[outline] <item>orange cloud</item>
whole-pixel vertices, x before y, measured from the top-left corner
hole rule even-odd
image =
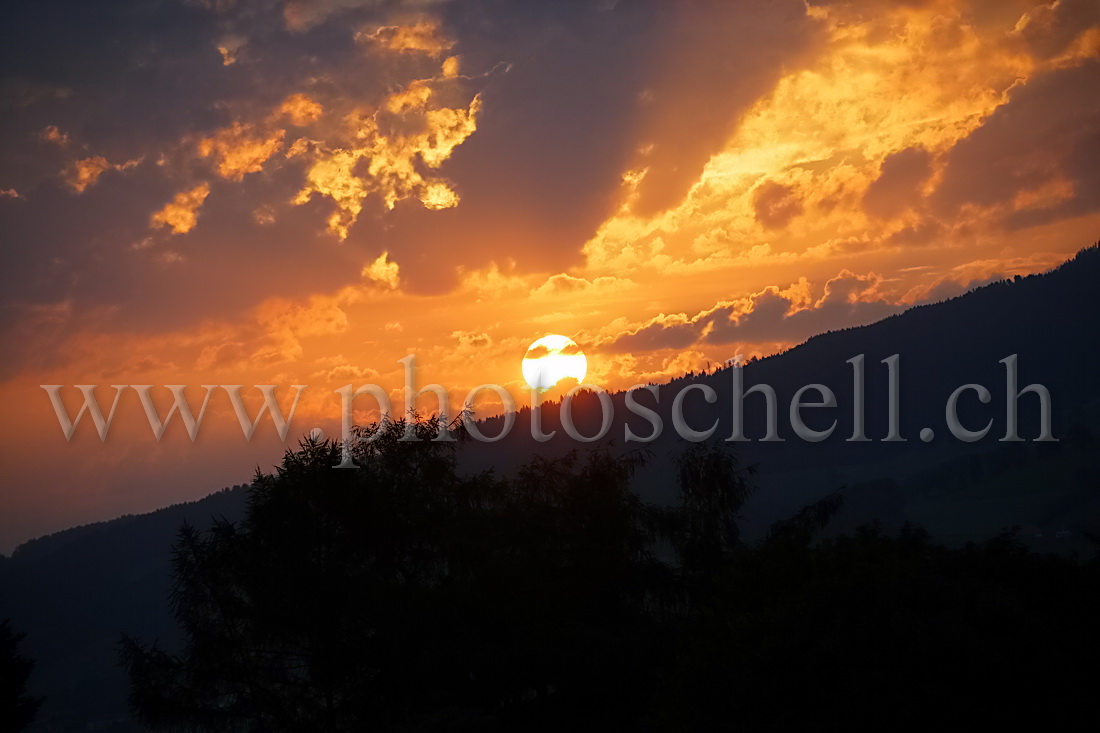
[[[766,181],[754,190],[753,204],[757,220],[768,229],[782,229],[795,217],[803,211],[803,207],[793,188],[773,181]]]
[[[532,297],[551,297],[563,294],[574,294],[586,291],[612,292],[631,287],[635,284],[631,280],[607,276],[598,277],[591,280],[585,278],[575,277],[565,273],[560,273],[550,277],[540,286],[529,291]]]
[[[301,127],[305,126],[319,118],[323,112],[323,106],[303,93],[297,93],[288,96],[280,106],[277,114],[287,117],[293,125]]]
[[[76,193],[82,193],[97,182],[100,176],[108,170],[125,171],[133,168],[140,164],[142,159],[138,158],[118,164],[112,164],[103,156],[94,156],[74,161],[62,171],[62,178]]]
[[[446,78],[453,78],[459,75],[460,67],[460,62],[458,56],[450,56],[443,61],[441,68],[442,75]]]
[[[302,338],[317,337],[345,332],[348,326],[347,314],[340,306],[336,298],[325,296],[312,296],[304,306],[282,298],[274,298],[264,302],[257,309],[257,320],[266,332],[264,343],[251,355],[251,359],[263,364],[276,364],[300,359],[303,354]]]
[[[390,51],[420,53],[437,56],[450,49],[455,44],[441,35],[437,24],[434,20],[424,19],[412,25],[400,25],[382,26],[369,33],[362,31],[355,35],[357,41],[369,43]]]
[[[281,148],[285,131],[276,130],[269,134],[261,133],[254,124],[234,122],[211,136],[200,140],[198,150],[201,157],[214,157],[217,172],[224,178],[239,182],[247,174],[260,171],[269,158]]]
[[[189,190],[178,193],[174,199],[151,217],[151,227],[155,229],[169,228],[173,234],[183,234],[193,229],[197,225],[198,212],[209,193],[209,185],[204,182]]]
[[[361,273],[364,278],[383,285],[391,289],[395,289],[399,286],[400,269],[398,264],[388,260],[388,252],[383,252],[380,256],[369,265],[363,268]]]
[[[42,140],[56,144],[63,147],[68,145],[70,141],[68,135],[60,131],[58,127],[54,125],[49,125],[40,132],[39,136]]]
[[[457,340],[459,350],[469,353],[480,351],[492,345],[492,338],[485,332],[457,330],[451,333],[451,337]],[[532,358],[529,352],[526,358]]]
[[[429,209],[451,208],[459,203],[459,195],[446,180],[424,174],[423,168],[437,169],[450,157],[454,149],[475,131],[477,116],[481,108],[481,96],[475,96],[467,108],[435,107],[435,92],[427,82],[415,81],[406,87],[388,96],[377,110],[352,112],[345,120],[345,132],[350,141],[346,146],[330,147],[322,143],[300,140],[290,147],[289,156],[303,155],[313,160],[306,174],[306,184],[294,200],[298,204],[306,203],[315,195],[327,196],[337,204],[337,210],[329,217],[328,230],[343,240],[361,212],[363,200],[370,194],[380,195],[387,209],[392,209],[399,200],[413,198]]]
[[[62,173],[63,179],[74,191],[81,193],[94,184],[102,173],[112,168],[111,164],[103,156],[96,156],[72,162]]]
[[[605,341],[603,346],[612,351],[651,351],[667,349],[682,349],[701,344],[731,344],[796,343],[822,331],[866,324],[898,312],[901,308],[881,291],[882,277],[874,273],[861,275],[844,270],[825,283],[821,297],[814,301],[805,277],[785,290],[773,285],[749,296],[721,302],[693,316],[682,313],[670,315],[661,314],[639,327],[627,329]]]

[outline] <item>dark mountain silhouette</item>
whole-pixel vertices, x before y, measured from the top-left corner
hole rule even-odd
[[[775,388],[782,443],[761,443],[765,425],[761,395],[746,397],[745,433],[754,440],[735,445],[742,462],[758,465],[757,491],[741,510],[741,539],[760,541],[774,521],[839,490],[846,500],[830,526],[833,535],[877,519],[888,532],[911,520],[927,528],[936,539],[952,542],[993,537],[1003,528],[1020,525],[1023,540],[1043,549],[1090,551],[1086,533],[1100,529],[1099,397],[1094,375],[1100,348],[1097,320],[1092,316],[1093,283],[1100,279],[1100,249],[1092,246],[1050,273],[995,283],[946,302],[918,307],[871,325],[817,336],[783,354],[756,361],[741,369],[746,389],[761,382]],[[124,675],[115,665],[115,646],[120,632],[171,644],[176,637],[165,602],[170,586],[170,551],[176,532],[185,521],[202,531],[218,516],[234,521],[244,514],[245,490],[238,486],[190,504],[65,531],[27,543],[0,563],[0,619],[11,615],[15,627],[28,634],[21,649],[38,662],[30,691],[47,698],[39,717],[39,730],[84,730],[90,722],[127,731]],[[685,399],[687,422],[698,431],[718,420],[717,438],[730,435],[733,368],[688,375],[660,385],[657,409],[666,427],[661,437],[648,445],[653,457],[636,478],[635,489],[644,500],[658,504],[675,501],[675,457],[684,447],[672,431],[670,407],[677,392],[697,384],[712,387],[718,398],[710,405],[697,390]],[[557,405],[546,405],[542,414],[545,431],[559,430],[556,439],[538,444],[529,437],[530,410],[522,411],[510,436],[497,444],[469,443],[460,458],[463,469],[510,472],[536,454],[558,457],[577,445],[562,435]],[[1032,394],[1020,398],[1020,443],[998,442],[1005,432],[1005,366],[998,361],[1014,353],[1019,361],[1019,388],[1038,382],[1051,390],[1055,443],[1030,442],[1039,434],[1038,400]],[[804,443],[792,434],[787,415],[791,398],[801,386],[827,384],[837,396],[837,410],[805,411],[807,423],[820,430],[836,418],[835,434],[820,443]],[[978,403],[972,392],[960,404],[960,420],[971,429],[993,420],[989,436],[972,444],[951,439],[944,422],[944,404],[953,390],[966,383],[983,383],[993,396],[988,406]],[[846,359],[866,355],[866,442],[847,442],[852,430],[852,370]],[[887,431],[887,374],[882,359],[900,354],[901,390],[900,432],[906,442],[881,442]],[[622,393],[613,395],[615,452],[640,446],[622,443],[624,421],[640,436],[652,430],[645,420],[627,413]],[[582,394],[574,404],[577,427],[588,436],[599,430],[598,401]],[[482,433],[495,435],[501,424],[499,417],[481,422]],[[935,430],[936,439],[924,443],[918,436],[926,426]],[[638,402],[652,406],[651,395],[642,393]]]
[[[746,508],[746,535],[758,539],[770,523],[843,486],[849,498],[839,524],[848,526],[878,518],[896,527],[903,518],[918,522],[939,539],[958,542],[989,537],[1010,526],[1027,526],[1048,539],[1060,533],[1062,550],[1086,550],[1081,531],[1100,525],[1096,438],[1100,431],[1100,389],[1095,378],[1100,351],[1100,321],[1093,316],[1094,285],[1100,278],[1100,244],[1081,251],[1074,258],[1048,273],[995,282],[950,300],[918,307],[869,325],[819,335],[781,354],[752,362],[740,370],[745,391],[757,384],[769,384],[776,392],[780,442],[760,442],[766,433],[764,399],[757,393],[745,397],[745,434],[752,441],[736,444],[742,460],[760,468],[755,480],[760,489]],[[648,446],[660,457],[673,454],[680,439],[672,429],[671,406],[680,390],[707,384],[718,399],[709,405],[697,389],[684,399],[687,422],[694,430],[705,430],[717,419],[716,437],[732,435],[733,366],[706,373],[685,375],[659,386],[659,405],[648,392],[638,391],[637,401],[656,410],[664,422],[664,432]],[[542,409],[543,431],[558,430],[556,438],[541,444],[530,439],[530,409],[522,410],[509,437],[497,444],[476,444],[466,453],[471,468],[518,466],[530,453],[559,454],[575,445],[563,436],[556,403]],[[1020,442],[1000,442],[1006,431],[1006,366],[999,361],[1017,354],[1019,390],[1035,382],[1051,391],[1054,443],[1034,443],[1040,432],[1039,399],[1031,393],[1018,400]],[[798,389],[811,384],[824,384],[836,394],[837,409],[802,410],[807,426],[822,431],[835,419],[835,432],[826,440],[812,444],[796,438],[789,423],[789,406]],[[946,429],[945,406],[954,389],[971,383],[984,385],[992,395],[989,404],[981,404],[972,390],[958,400],[958,414],[963,426],[976,430],[993,420],[987,437],[971,444],[954,439]],[[849,442],[853,429],[853,370],[847,360],[862,354],[865,362],[865,442]],[[888,442],[888,372],[882,360],[898,354],[900,369],[900,442]],[[623,444],[624,423],[638,435],[650,435],[650,424],[627,411],[622,393],[612,395],[615,418],[608,435],[626,449],[640,444]],[[645,472],[636,486],[643,497],[663,501],[662,488],[671,485],[669,462],[664,460]],[[574,420],[583,435],[596,435],[600,427],[599,405],[595,399],[574,400]],[[499,418],[486,421],[483,432],[494,436],[503,422]],[[936,434],[930,443],[920,439],[924,427]],[[811,391],[804,401],[818,401],[819,395]],[[1028,466],[1040,471],[1046,478],[1030,475]]]
[[[10,615],[25,636],[21,650],[38,663],[30,683],[33,692],[46,698],[35,730],[85,730],[88,724],[104,724],[109,731],[111,722],[128,720],[125,704],[126,679],[116,663],[115,645],[122,630],[168,639],[174,636],[166,606],[173,539],[181,524],[188,523],[198,528],[210,527],[215,518],[240,516],[245,505],[244,485],[222,490],[199,501],[175,505],[144,515],[133,515],[63,531],[25,543],[0,565],[0,616]]]
[[[367,427],[379,439],[359,448],[355,469],[332,471],[342,448],[328,441],[306,440],[272,473],[254,479],[244,519],[200,533],[185,528],[177,539],[171,596],[182,643],[169,647],[126,637],[119,656],[130,675],[134,714],[155,730],[250,731],[410,731],[713,730],[739,723],[752,730],[932,728],[948,716],[960,723],[995,729],[1037,715],[1057,726],[1093,710],[1100,564],[1029,553],[1008,537],[959,550],[941,547],[907,525],[893,538],[870,528],[829,542],[814,537],[842,501],[833,494],[772,527],[765,540],[751,547],[739,541],[738,514],[752,489],[728,444],[688,443],[676,458],[675,504],[666,508],[641,501],[629,488],[629,477],[646,459],[635,453],[616,458],[605,447],[548,460],[537,456],[509,478],[457,472],[454,444],[434,442],[435,422],[413,420],[416,441],[402,442],[406,421]]]

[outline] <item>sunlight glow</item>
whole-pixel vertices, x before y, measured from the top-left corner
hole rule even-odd
[[[526,352],[521,365],[524,378],[531,388],[541,390],[552,389],[562,378],[574,378],[578,383],[582,382],[587,372],[587,359],[577,343],[563,335],[547,335],[533,342]]]

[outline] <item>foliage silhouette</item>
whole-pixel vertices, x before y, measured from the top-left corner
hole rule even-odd
[[[8,619],[0,624],[0,731],[7,733],[17,733],[27,728],[34,720],[42,701],[27,694],[26,685],[34,667],[34,661],[19,653],[18,646],[24,635],[13,630]]]
[[[732,716],[749,731],[779,731],[827,728],[925,730],[941,727],[948,721],[959,726],[1018,728],[1022,719],[1042,719],[1046,725],[1069,724],[1086,718],[1100,678],[1094,660],[1100,636],[1095,620],[1100,606],[1100,579],[1095,561],[1084,565],[1063,557],[1031,553],[1009,533],[986,543],[953,549],[933,544],[924,532],[907,525],[894,537],[871,527],[828,541],[810,542],[813,524],[833,508],[826,502],[803,511],[797,519],[774,529],[764,543],[725,563],[714,579],[715,593],[696,611],[678,648],[673,687],[664,695],[661,729],[676,731],[710,730],[728,724]]]
[[[1100,593],[1096,564],[1027,552],[1009,534],[987,544],[949,550],[909,526],[894,538],[868,527],[853,536],[821,541],[819,531],[840,507],[840,493],[829,495],[773,528],[764,541],[752,548],[740,542],[736,516],[752,492],[748,473],[722,443],[692,445],[678,458],[679,502],[667,508],[646,504],[628,489],[632,473],[644,467],[644,454],[615,455],[607,448],[530,461],[512,478],[459,474],[455,455],[465,435],[456,421],[457,442],[434,442],[439,422],[415,417],[361,429],[353,469],[339,469],[341,445],[306,439],[272,475],[257,473],[241,523],[221,522],[206,534],[184,527],[176,545],[173,609],[186,641],[179,655],[124,637],[120,654],[131,678],[131,703],[141,722],[154,728],[193,731],[480,730],[560,730],[564,729],[707,730],[737,722],[750,730],[788,730],[803,727],[936,725],[948,714],[961,721],[1011,723],[1024,714],[1042,712],[1048,721],[1089,711],[1097,677],[1094,661]]]
[[[185,526],[176,545],[173,609],[187,642],[179,657],[126,637],[120,654],[132,680],[132,705],[143,723],[184,730],[353,730],[369,722],[388,730],[557,727],[578,718],[610,724],[639,717],[672,653],[665,627],[684,602],[680,570],[705,548],[709,558],[734,546],[734,513],[749,493],[746,480],[725,478],[710,493],[702,490],[718,465],[714,452],[685,457],[682,469],[693,478],[682,509],[648,506],[629,491],[630,475],[644,463],[638,453],[615,458],[607,448],[551,460],[537,457],[509,480],[488,473],[461,477],[456,468],[456,443],[436,442],[437,420],[414,418],[361,429],[355,469],[338,470],[341,445],[306,439],[272,475],[256,474],[245,519],[238,524],[223,522],[204,535]],[[676,562],[658,560],[653,551],[659,544],[684,550]],[[416,439],[400,440],[409,426]],[[717,521],[700,521],[718,511]],[[451,427],[463,439],[461,423]]]

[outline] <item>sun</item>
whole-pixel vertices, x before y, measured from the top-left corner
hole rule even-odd
[[[572,378],[581,384],[587,372],[587,358],[576,342],[565,336],[553,334],[540,338],[531,344],[522,361],[522,375],[532,389],[543,391],[550,389],[564,378]]]

